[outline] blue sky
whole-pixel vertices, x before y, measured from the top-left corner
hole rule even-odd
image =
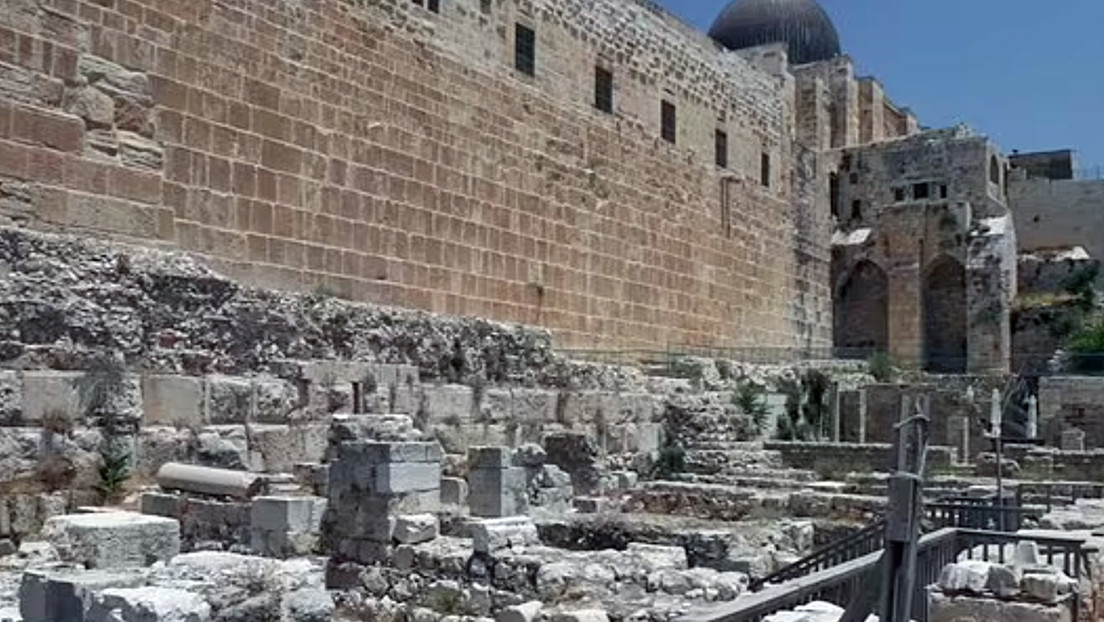
[[[1104,166],[1104,37],[1098,33],[1104,21],[1104,0],[820,0],[839,29],[843,48],[855,61],[860,74],[878,77],[895,104],[913,109],[923,125],[938,127],[964,122],[992,137],[1007,152],[1072,148],[1079,152],[1082,167]],[[664,6],[705,31],[727,0],[659,0]]]

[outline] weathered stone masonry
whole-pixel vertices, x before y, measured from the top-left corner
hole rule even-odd
[[[75,229],[196,252],[227,273],[257,285],[309,290],[324,287],[354,299],[547,326],[561,345],[627,347],[677,343],[786,346],[827,344],[831,321],[828,289],[817,280],[827,272],[826,240],[811,250],[795,229],[792,205],[794,80],[761,71],[670,17],[633,2],[568,0],[494,3],[486,13],[474,0],[443,3],[438,15],[405,0],[280,2],[8,0],[0,14],[0,215],[35,227]],[[515,21],[536,29],[536,75],[532,79],[513,70]],[[614,116],[593,109],[594,65],[614,71]],[[676,146],[659,138],[660,101],[665,98],[679,109]],[[729,170],[713,166],[713,135],[719,127],[729,134]],[[726,191],[730,228],[721,228],[722,174],[733,180]],[[769,187],[759,184],[762,157],[770,161]]]

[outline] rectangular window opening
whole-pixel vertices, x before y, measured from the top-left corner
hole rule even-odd
[[[948,197],[948,188],[946,184],[944,184],[940,186],[940,198],[944,199]]]
[[[661,102],[661,135],[663,139],[673,144],[677,142],[677,114],[675,105],[665,100]]]
[[[515,66],[517,70],[527,75],[531,76],[535,75],[535,30],[521,24],[515,24]]]
[[[438,13],[440,12],[440,0],[426,0],[427,4],[426,5],[431,12]]]
[[[718,167],[723,168],[728,168],[728,141],[726,132],[719,129],[715,131],[715,162]]]
[[[761,185],[765,187],[771,187],[771,159],[769,153],[761,153]]]
[[[913,198],[917,200],[929,198],[929,184],[925,183],[913,184]]]
[[[613,73],[599,66],[595,66],[595,107],[602,112],[613,114]]]
[[[853,200],[851,208],[851,218],[854,220],[862,220],[862,205],[861,200]]]
[[[905,188],[894,188],[894,195],[895,201],[901,202],[905,200]]]
[[[849,179],[851,184],[857,184],[859,181],[859,177],[858,173],[854,172],[850,173]]]
[[[830,207],[832,216],[838,218],[840,217],[840,186],[838,174],[832,173],[829,180],[830,186]]]

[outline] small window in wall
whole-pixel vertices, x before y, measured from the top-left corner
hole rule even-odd
[[[838,174],[831,172],[829,181],[830,185],[830,201],[831,213],[833,217],[839,218],[840,214],[840,187]]]
[[[905,188],[894,188],[894,197],[895,201],[899,202],[905,200]]]
[[[423,6],[429,10],[435,13],[440,13],[440,0],[413,0],[414,4],[419,6]]]
[[[940,187],[940,198],[945,199],[948,197],[948,188],[946,184],[941,184]]]
[[[613,73],[599,66],[595,66],[595,107],[602,112],[609,113],[613,113]]]
[[[842,158],[841,165],[841,170],[846,171],[850,171],[852,164],[852,155],[848,154],[844,154]]]
[[[851,218],[854,220],[862,220],[862,205],[861,200],[853,200],[851,207]]]
[[[535,30],[521,24],[516,24],[515,37],[515,65],[517,70],[527,75],[531,76],[535,75]]]
[[[727,168],[728,164],[728,144],[727,133],[719,129],[715,131],[715,165],[721,168]]]
[[[913,198],[917,200],[929,198],[929,184],[925,183],[913,184]]]
[[[661,135],[663,139],[671,143],[675,143],[677,135],[677,115],[675,105],[665,100],[661,102]]]
[[[857,184],[859,180],[859,176],[857,172],[852,172],[849,177],[850,183],[853,184]]]
[[[761,153],[761,184],[765,187],[770,187],[771,183],[771,159],[769,153]]]

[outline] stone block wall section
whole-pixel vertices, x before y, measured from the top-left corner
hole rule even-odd
[[[791,204],[793,78],[771,76],[662,13],[628,0],[543,0],[534,4],[449,2],[436,15],[406,0],[354,4],[331,0],[296,7],[251,0],[230,6],[207,0],[10,0],[0,18],[0,217],[42,228],[71,229],[197,253],[225,273],[258,285],[303,291],[324,287],[351,299],[547,326],[566,347],[652,347],[673,343],[773,346],[826,345],[831,316],[795,307],[803,292],[826,292],[796,255],[826,264],[826,253],[797,253],[798,233]],[[512,66],[515,21],[537,30],[536,76],[520,75]],[[606,65],[616,75],[615,115],[603,114],[592,107],[594,65]],[[676,146],[659,139],[660,100],[676,104],[679,120]],[[730,169],[718,171],[712,160],[713,133],[720,127],[729,133]],[[761,156],[772,162],[768,188],[759,183]]]

